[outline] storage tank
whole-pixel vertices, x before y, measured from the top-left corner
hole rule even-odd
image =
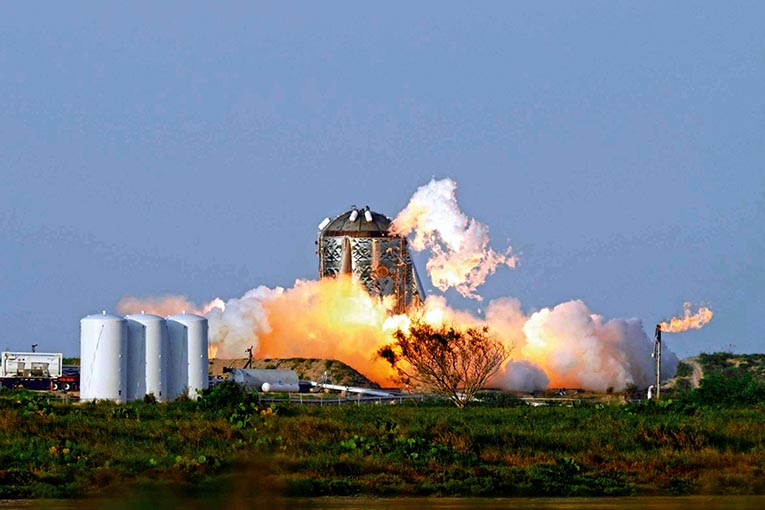
[[[208,324],[206,318],[197,315],[184,313],[170,316],[166,319],[169,343],[168,376],[168,399],[174,399],[186,393],[191,399],[197,399],[198,391],[208,388],[209,383],[208,372]]]
[[[360,209],[354,207],[332,219],[326,218],[319,226],[318,239],[319,277],[333,277],[345,273],[351,274],[360,281],[370,295],[382,298],[391,295],[395,297],[394,313],[406,313],[410,308],[420,306],[426,297],[409,252],[406,237],[389,234],[391,219],[381,214],[372,211],[367,207]]]
[[[246,391],[266,392],[299,392],[300,388],[298,375],[294,370],[278,369],[230,369],[232,379]]]
[[[165,319],[157,315],[141,313],[126,316],[128,329],[127,396],[128,401],[143,399],[145,395],[152,394],[157,400],[162,402],[167,400],[167,368],[168,338],[167,327]]]
[[[121,403],[126,402],[127,390],[127,322],[125,318],[119,316],[108,314],[104,311],[100,314],[89,315],[81,319],[80,354],[81,361],[80,374],[80,399],[84,401],[97,399],[111,400]]]

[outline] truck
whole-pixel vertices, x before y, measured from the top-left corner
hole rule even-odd
[[[63,355],[59,353],[11,352],[6,351],[1,353],[0,364],[0,385],[4,388],[22,388],[36,390],[59,391],[77,391],[79,387],[79,372],[76,367],[63,367]]]

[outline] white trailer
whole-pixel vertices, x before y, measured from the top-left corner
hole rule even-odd
[[[61,353],[13,352],[6,351],[1,353],[0,366],[0,382],[3,387],[12,388],[21,387],[31,389],[41,389],[54,390],[59,388],[59,383],[65,380],[70,389],[75,380],[68,377],[62,377],[63,363],[63,357]]]

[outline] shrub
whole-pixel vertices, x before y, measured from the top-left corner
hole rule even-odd
[[[485,392],[476,393],[476,402],[471,403],[471,405],[482,405],[488,407],[514,407],[525,406],[526,404],[523,400],[511,394],[500,391],[489,391]]]
[[[676,377],[690,377],[693,372],[692,366],[689,364],[684,362],[680,362],[676,370]]]
[[[730,407],[745,406],[765,403],[765,384],[757,380],[750,374],[739,374],[727,372],[707,374],[700,383],[700,387],[691,393],[690,399],[700,405]]]
[[[204,390],[198,402],[200,409],[210,412],[219,416],[227,417],[236,409],[243,405],[248,408],[252,404],[257,404],[259,401],[257,394],[247,392],[239,385],[232,381],[224,381],[223,383],[217,384],[206,390]]]

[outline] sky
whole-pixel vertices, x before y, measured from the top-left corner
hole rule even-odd
[[[494,297],[516,296],[527,313],[577,298],[606,318],[641,318],[650,336],[656,323],[681,313],[684,301],[711,307],[715,315],[709,326],[663,339],[680,357],[723,350],[764,352],[765,275],[763,229],[765,222],[765,5],[761,2],[421,2],[274,2],[177,2],[5,4],[0,8],[0,236],[0,349],[47,351],[79,356],[79,319],[89,314],[114,310],[121,297],[180,294],[195,302],[238,297],[257,285],[290,287],[296,280],[317,278],[316,234],[318,223],[359,204],[394,218],[417,189],[433,179],[452,178],[462,211],[487,225],[496,250],[511,246],[519,261],[516,269],[500,268],[479,290],[485,301],[465,300],[449,289],[445,295],[452,305],[475,311]],[[441,293],[425,280],[428,292]],[[414,262],[424,267],[424,252]]]

